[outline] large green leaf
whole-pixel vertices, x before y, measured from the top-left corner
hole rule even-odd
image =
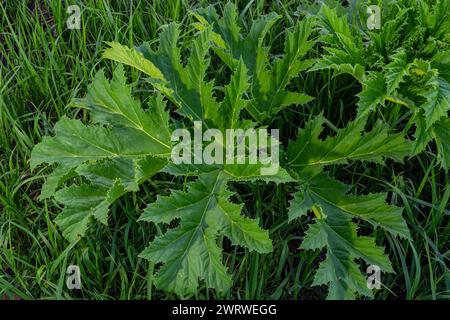
[[[126,84],[126,78],[121,64],[115,70],[111,81],[109,82],[104,75],[102,70],[98,72],[89,88],[85,98],[78,100],[78,105],[91,111],[92,120],[98,123],[111,124],[117,127],[124,129],[123,134],[129,134],[128,131],[134,131],[145,138],[154,142],[154,152],[163,151],[170,152],[171,147],[170,143],[169,116],[165,111],[166,104],[163,100],[162,96],[158,95],[152,96],[145,111],[140,102],[132,97],[131,86]]]
[[[212,48],[230,68],[234,69],[240,59],[244,62],[251,78],[251,100],[246,109],[256,121],[270,120],[272,116],[279,112],[282,108],[295,104],[305,104],[313,98],[303,93],[289,91],[286,88],[293,78],[298,76],[299,72],[307,69],[312,64],[312,60],[304,60],[304,57],[314,44],[310,39],[312,31],[312,19],[306,19],[298,22],[293,29],[286,31],[284,51],[283,55],[272,62],[269,58],[269,50],[264,41],[265,35],[280,17],[274,13],[263,16],[253,22],[249,31],[244,37],[237,23],[238,18],[236,6],[230,2],[225,6],[222,19],[220,18],[213,7],[200,10],[196,15],[199,20],[197,27],[201,29],[212,26],[214,34],[212,39],[216,45]]]
[[[358,81],[363,82],[365,74],[365,61],[363,55],[363,45],[360,37],[354,35],[349,25],[345,16],[339,17],[335,9],[331,8],[323,4],[319,13],[320,23],[323,33],[321,40],[325,45],[325,53],[315,64],[310,71],[326,69],[330,69],[334,70],[336,75],[340,74],[347,73],[355,77]]]
[[[116,200],[129,191],[137,191],[141,183],[149,178],[159,171],[166,163],[165,159],[149,157],[138,161],[128,159],[118,158],[101,162],[91,162],[80,165],[77,169],[78,174],[89,180],[90,184],[74,185],[64,188],[56,192],[55,197],[56,201],[64,205],[64,209],[57,217],[55,221],[61,229],[65,238],[71,241],[75,241],[80,236],[84,236],[89,223],[93,218],[98,221],[106,225],[109,208]]]
[[[158,223],[168,223],[177,218],[180,219],[178,227],[169,230],[163,235],[158,237],[142,252],[140,256],[155,262],[165,263],[156,275],[156,285],[163,290],[176,292],[181,295],[195,292],[198,286],[199,279],[203,279],[209,288],[214,288],[220,291],[228,290],[231,285],[231,278],[222,262],[222,251],[217,243],[217,235],[225,235],[236,245],[241,245],[261,253],[271,252],[272,246],[267,231],[260,229],[257,222],[241,215],[242,205],[232,203],[229,199],[232,194],[226,187],[226,182],[231,179],[226,173],[220,170],[216,170],[211,172],[200,174],[198,182],[190,183],[187,192],[173,191],[170,197],[160,197],[145,210],[140,220]]]
[[[149,138],[144,134],[137,131],[124,128],[110,128],[99,126],[84,125],[80,120],[74,120],[63,117],[55,126],[55,137],[44,137],[43,141],[34,147],[32,154],[31,167],[33,168],[42,163],[58,163],[68,166],[76,166],[88,160],[99,160],[107,158],[123,157],[129,159],[150,156],[165,156],[170,155],[170,149]]]
[[[375,244],[375,238],[357,235],[357,227],[351,220],[356,217],[369,221],[376,226],[378,225],[395,234],[399,234],[405,237],[409,237],[409,232],[404,221],[401,216],[401,209],[387,205],[384,201],[385,195],[378,194],[357,197],[346,194],[350,187],[329,178],[325,175],[319,175],[304,185],[300,191],[296,193],[292,202],[289,215],[291,219],[304,215],[310,210],[314,211],[316,217],[306,233],[300,248],[307,250],[314,250],[326,248],[327,255],[325,260],[321,262],[314,279],[313,285],[329,285],[328,299],[354,299],[357,293],[371,297],[373,292],[367,287],[367,282],[355,259],[362,258],[366,263],[378,266],[382,270],[386,272],[394,272],[390,263],[383,249]]]
[[[321,169],[327,165],[346,163],[351,160],[369,161],[379,163],[383,163],[383,158],[387,157],[400,161],[406,156],[410,154],[411,146],[400,134],[389,134],[389,129],[386,125],[379,123],[369,132],[364,132],[364,127],[366,123],[365,119],[361,119],[351,122],[344,128],[339,130],[336,135],[323,140],[319,139],[319,135],[323,129],[324,117],[321,115],[306,124],[305,128],[300,131],[296,141],[289,144],[287,152],[289,167],[299,172],[303,171],[308,172],[314,170]]]
[[[131,66],[143,72],[152,78],[164,81],[165,79],[163,75],[159,69],[150,61],[144,58],[141,52],[133,48],[129,48],[125,46],[115,42],[108,42],[109,48],[106,49],[103,54],[103,57],[109,59],[114,60],[123,64]]]
[[[358,117],[364,118],[371,112],[382,106],[384,110],[377,115],[390,115],[393,104],[401,106],[392,117],[398,119],[409,118],[416,128],[413,150],[414,155],[422,152],[433,139],[439,146],[437,154],[438,159],[445,159],[446,142],[438,140],[432,125],[448,117],[450,93],[450,47],[447,29],[450,23],[450,15],[448,11],[450,4],[448,0],[436,1],[433,6],[424,1],[419,1],[412,7],[410,1],[389,2],[384,4],[385,8],[382,12],[381,30],[366,30],[362,32],[350,15],[344,16],[334,8],[322,5],[319,15],[319,26],[323,35],[320,38],[325,52],[311,70],[333,69],[335,74],[348,73],[354,76],[362,85],[362,90],[358,95]],[[438,161],[443,169],[448,170],[448,161]]]
[[[84,236],[89,223],[94,218],[106,225],[109,206],[125,193],[139,190],[139,184],[148,179],[167,164],[166,158],[171,152],[170,134],[168,116],[165,112],[165,104],[160,96],[156,96],[150,100],[147,111],[143,109],[138,101],[132,98],[130,86],[126,82],[122,67],[120,66],[115,70],[111,83],[106,79],[102,71],[98,72],[93,82],[89,87],[86,98],[80,99],[78,105],[91,111],[92,120],[101,125],[86,125],[82,122],[64,117],[55,124],[55,137],[45,137],[32,151],[31,165],[32,169],[41,163],[59,164],[48,177],[42,189],[41,200],[55,195],[55,200],[64,205],[64,209],[55,219],[68,241],[74,241],[80,236]],[[57,192],[57,189],[77,175],[87,179],[88,183],[70,185]]]
[[[300,130],[297,140],[289,144],[287,152],[288,166],[293,177],[297,178],[300,188],[293,196],[289,209],[289,221],[307,215],[308,211],[312,211],[316,217],[315,222],[308,230],[301,246],[304,249],[327,249],[327,259],[320,264],[314,281],[315,285],[329,284],[328,298],[333,299],[355,298],[355,294],[373,296],[368,287],[355,259],[363,258],[367,263],[376,265],[386,272],[393,272],[388,258],[382,249],[375,244],[375,239],[357,235],[357,225],[351,220],[356,219],[366,221],[374,227],[379,227],[394,235],[410,238],[409,231],[401,214],[402,209],[386,204],[386,194],[371,194],[356,196],[349,194],[351,187],[328,177],[324,172],[324,167],[356,160],[383,163],[385,158],[391,158],[397,161],[402,161],[404,157],[410,153],[411,145],[400,135],[389,135],[386,125],[378,124],[371,132],[364,132],[365,119],[356,120],[337,132],[335,136],[321,140],[319,136],[323,129],[324,118],[320,115],[306,124],[304,129]]]
[[[367,286],[367,282],[360,270],[358,265],[355,261],[355,259],[363,258],[367,263],[379,266],[383,271],[392,272],[392,268],[389,261],[382,248],[375,245],[375,239],[370,237],[357,236],[355,225],[347,219],[343,217],[332,217],[334,218],[315,219],[315,223],[311,226],[306,235],[301,247],[303,249],[311,249],[311,244],[314,243],[313,249],[318,249],[320,245],[327,248],[327,258],[320,264],[314,279],[313,285],[329,285],[329,289],[327,299],[337,300],[350,299],[354,299],[356,293],[372,297],[371,291]],[[323,243],[317,241],[318,237]]]
[[[180,33],[179,28],[175,23],[171,23],[162,27],[159,46],[157,51],[152,50],[149,44],[145,43],[137,49],[148,62],[155,66],[162,74],[165,81],[161,81],[158,77],[151,76],[149,80],[154,86],[162,92],[178,106],[177,112],[194,120],[203,120],[205,116],[211,114],[212,110],[217,110],[216,102],[212,94],[213,87],[213,83],[204,81],[205,74],[211,60],[207,56],[209,48],[210,30],[208,29],[203,30],[191,45],[192,50],[186,66],[182,66],[180,50],[177,45]],[[133,62],[134,51],[125,49],[122,46],[115,43],[111,43],[112,47],[107,50],[104,57],[135,67],[137,66]],[[128,52],[128,59],[122,58]]]
[[[404,220],[401,215],[402,209],[394,206],[387,205],[385,201],[387,194],[372,194],[356,196],[346,194],[351,190],[350,186],[343,184],[329,178],[325,175],[321,174],[310,179],[304,183],[304,189],[295,193],[291,205],[289,213],[290,220],[303,216],[315,205],[319,205],[327,216],[337,214],[351,218],[355,217],[366,221],[370,223],[375,227],[380,227],[394,235],[399,235],[406,238],[410,237],[409,231]]]

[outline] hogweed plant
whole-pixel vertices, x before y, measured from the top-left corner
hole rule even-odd
[[[358,195],[350,193],[352,186],[337,180],[328,169],[332,165],[345,164],[357,161],[383,164],[386,159],[399,162],[419,151],[430,138],[423,138],[420,146],[407,140],[404,133],[396,133],[380,120],[371,130],[366,130],[368,113],[377,103],[369,101],[370,92],[378,90],[374,82],[383,75],[390,84],[377,102],[400,94],[401,87],[415,81],[425,81],[431,87],[445,88],[445,74],[435,71],[447,61],[440,54],[430,61],[414,58],[404,51],[393,53],[391,64],[398,66],[383,73],[365,73],[360,45],[345,22],[330,9],[324,7],[321,26],[331,28],[323,40],[330,40],[329,54],[319,60],[306,58],[317,43],[315,39],[316,20],[304,17],[285,33],[283,53],[273,58],[266,40],[267,33],[281,17],[274,13],[262,16],[251,24],[248,33],[241,30],[236,7],[229,2],[224,8],[222,17],[211,7],[193,12],[196,22],[190,26],[196,33],[188,54],[180,50],[180,25],[172,23],[162,27],[157,50],[146,42],[137,48],[129,48],[115,42],[110,43],[103,56],[119,63],[109,81],[101,70],[89,86],[85,97],[76,100],[76,105],[88,111],[89,122],[64,117],[55,125],[53,137],[45,137],[32,151],[31,168],[45,163],[53,168],[42,188],[40,199],[53,198],[65,207],[55,220],[67,241],[73,242],[84,236],[91,223],[108,224],[108,211],[115,201],[127,193],[134,192],[159,172],[190,178],[184,190],[171,190],[170,196],[159,196],[142,211],[139,221],[164,227],[139,256],[159,265],[154,282],[157,288],[183,296],[196,292],[200,281],[221,293],[230,290],[233,280],[222,260],[222,237],[227,237],[233,245],[263,254],[273,251],[268,231],[261,228],[258,220],[249,218],[242,213],[244,204],[236,202],[230,185],[236,182],[252,183],[258,181],[296,186],[296,192],[285,196],[290,200],[289,215],[284,219],[297,224],[303,216],[310,215],[314,217],[301,243],[300,250],[324,250],[326,257],[317,268],[313,285],[328,285],[328,299],[338,299],[373,296],[360,269],[365,263],[378,266],[383,272],[395,272],[383,247],[376,244],[375,237],[359,235],[356,220],[361,220],[392,235],[409,239],[410,235],[400,208],[386,203],[387,193]],[[306,104],[314,98],[295,89],[290,83],[302,72],[327,67],[350,73],[365,84],[357,118],[331,136],[324,127],[327,122],[323,114],[315,116],[299,129],[296,139],[284,145],[264,131],[284,108]],[[435,131],[430,135],[440,142],[439,126],[446,126],[448,119],[441,119],[447,106],[434,92],[421,91],[416,94],[424,99],[425,106],[418,106],[413,118]],[[133,97],[133,85],[127,83],[123,65],[138,69],[146,78],[146,83],[155,90],[146,104]],[[220,63],[225,66],[226,76],[207,72]],[[447,146],[439,148],[441,165],[447,165]],[[239,161],[224,161],[227,156],[241,149]],[[429,78],[420,80],[417,69],[423,70]],[[441,33],[435,22],[430,22],[437,36]],[[263,170],[275,162],[277,170]],[[229,129],[241,132],[230,136]],[[255,161],[260,156],[269,161]],[[251,133],[264,132],[261,136]]]
[[[447,170],[450,166],[450,120],[448,116],[450,105],[450,0],[437,0],[433,6],[422,0],[402,0],[386,3],[384,21],[381,29],[361,32],[355,23],[351,24],[345,16],[339,16],[336,10],[323,5],[319,13],[319,25],[323,34],[320,40],[325,45],[325,53],[310,70],[333,69],[336,75],[348,73],[361,83],[363,89],[358,95],[358,117],[362,117],[384,106],[380,114],[385,114],[387,110],[399,107],[402,119],[404,114],[409,120],[404,127],[405,134],[414,127],[413,156],[425,150],[433,139],[437,147],[437,159],[442,169]]]

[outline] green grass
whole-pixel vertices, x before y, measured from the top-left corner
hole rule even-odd
[[[83,96],[87,85],[95,72],[102,67],[111,70],[111,65],[100,59],[106,41],[116,40],[129,46],[156,39],[159,26],[172,21],[184,23],[193,19],[187,14],[190,10],[213,3],[209,1],[154,0],[130,1],[78,1],[82,11],[82,30],[66,29],[66,4],[61,1],[37,1],[0,1],[0,291],[0,298],[42,299],[55,298],[124,299],[168,299],[177,297],[157,290],[152,285],[153,265],[137,256],[159,230],[147,224],[136,223],[138,212],[158,194],[168,194],[170,189],[186,182],[161,174],[150,183],[145,184],[140,192],[121,199],[112,209],[108,227],[96,225],[91,228],[89,236],[70,246],[53,221],[61,209],[53,200],[37,201],[44,169],[29,172],[30,149],[46,134],[50,133],[54,123],[64,114],[86,117],[84,113],[68,106],[72,98]],[[359,164],[334,167],[334,172],[341,180],[351,182],[359,193],[387,190],[391,193],[390,202],[405,208],[404,215],[413,236],[413,241],[395,239],[380,231],[374,231],[377,239],[386,246],[396,274],[382,276],[383,288],[376,292],[376,299],[450,299],[450,233],[449,218],[450,177],[437,167],[434,150],[430,149],[425,154],[406,160],[404,165],[390,163],[386,166]],[[225,262],[233,276],[234,285],[231,291],[223,296],[202,287],[195,296],[184,298],[207,299],[217,298],[236,299],[320,299],[326,297],[326,287],[311,287],[315,270],[323,255],[319,252],[307,252],[297,249],[307,227],[306,219],[287,224],[288,193],[293,191],[291,186],[253,185],[236,184],[240,198],[246,205],[244,214],[261,219],[263,227],[269,229],[274,245],[274,253],[263,255],[246,252],[241,248],[231,246],[224,238]],[[279,129],[283,137],[293,138],[305,119],[322,111],[333,126],[342,127],[354,114],[356,100],[355,82],[348,76],[333,77],[330,72],[302,74],[293,84],[317,99],[307,105],[284,110],[272,124]],[[282,44],[283,30],[295,22],[299,2],[291,0],[257,1],[235,1],[248,24],[258,15],[273,11],[283,16],[282,23],[276,25],[269,38],[277,47]],[[69,264],[78,264],[82,272],[83,290],[69,291],[65,285],[66,269]],[[399,108],[385,108],[377,114],[394,127],[402,121]],[[140,85],[140,95],[149,95],[148,87]],[[139,81],[139,73],[132,71],[132,80]]]

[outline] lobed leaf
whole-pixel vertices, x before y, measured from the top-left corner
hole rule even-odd
[[[142,252],[140,256],[154,262],[163,262],[164,264],[156,275],[155,283],[157,287],[182,295],[195,292],[198,286],[199,279],[203,279],[208,287],[223,291],[228,290],[231,285],[231,278],[221,260],[221,251],[216,240],[219,235],[226,235],[236,245],[241,245],[261,253],[271,252],[272,245],[267,232],[260,229],[256,221],[245,217],[240,214],[242,206],[230,202],[229,199],[232,194],[226,187],[226,182],[230,180],[223,171],[218,170],[201,174],[198,181],[189,184],[188,192],[172,191],[171,197],[160,197],[145,210],[140,220],[158,223],[168,223],[175,219],[180,219],[178,227],[169,230],[163,235],[158,237]]]

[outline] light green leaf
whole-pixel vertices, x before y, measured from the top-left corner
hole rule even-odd
[[[171,197],[158,197],[157,201],[145,210],[140,220],[158,223],[167,223],[177,218],[181,219],[179,226],[166,232],[163,236],[158,236],[140,256],[154,262],[163,262],[164,264],[156,275],[155,282],[156,286],[167,291],[175,292],[181,295],[194,292],[198,288],[199,279],[203,279],[209,288],[215,288],[220,291],[227,291],[231,285],[231,279],[222,263],[221,252],[216,240],[218,235],[226,235],[234,243],[262,253],[269,252],[273,249],[267,232],[260,229],[255,221],[240,215],[242,205],[233,204],[228,200],[232,194],[225,186],[228,179],[224,173],[218,170],[213,172],[200,174],[198,181],[189,184],[188,192],[172,191]]]
[[[133,48],[129,48],[116,42],[106,42],[110,47],[105,50],[103,54],[103,58],[113,60],[121,63],[127,65],[131,66],[143,72],[153,78],[158,79],[164,81],[164,77],[160,70],[150,61],[144,58],[140,52]]]
[[[385,203],[386,194],[372,194],[356,196],[348,194],[351,187],[328,177],[323,171],[324,166],[335,164],[346,163],[351,160],[382,162],[385,157],[400,161],[410,153],[410,144],[400,135],[389,135],[387,126],[378,123],[371,132],[364,132],[365,119],[360,119],[350,123],[344,128],[338,130],[335,136],[320,140],[319,136],[323,129],[324,118],[321,114],[306,124],[304,129],[300,130],[297,140],[289,144],[287,152],[288,166],[293,176],[297,178],[301,188],[293,195],[288,212],[290,221],[307,215],[309,211],[313,211],[316,223],[306,232],[301,248],[306,249],[327,248],[327,259],[320,264],[313,284],[318,285],[329,285],[328,299],[344,299],[355,298],[357,294],[372,296],[355,260],[361,258],[370,264],[375,264],[387,272],[393,272],[392,267],[382,248],[376,246],[373,238],[358,236],[356,226],[351,220],[356,218],[367,221],[375,227],[379,227],[394,235],[411,238],[400,208]]]
[[[170,149],[161,145],[158,141],[150,139],[143,133],[131,129],[121,128],[109,128],[98,126],[87,126],[78,120],[73,120],[63,117],[55,126],[55,137],[44,137],[42,142],[35,146],[32,152],[31,167],[33,168],[42,163],[58,163],[68,166],[75,167],[88,160],[97,160],[120,157],[131,158],[143,157],[151,155],[160,156],[170,155]]]
[[[389,129],[386,125],[379,123],[369,132],[364,132],[365,119],[361,119],[351,122],[344,128],[339,130],[335,136],[329,137],[323,141],[317,137],[322,130],[322,126],[324,122],[323,116],[319,116],[307,123],[304,129],[300,130],[297,140],[289,144],[287,152],[289,166],[299,172],[312,170],[316,168],[322,168],[327,165],[346,163],[351,160],[368,161],[379,163],[383,163],[383,158],[387,157],[401,162],[405,156],[409,155],[411,150],[411,145],[399,134],[389,135]]]
[[[312,20],[306,19],[299,22],[295,25],[293,30],[286,31],[284,54],[272,63],[269,58],[269,50],[265,46],[264,39],[268,31],[280,17],[274,13],[261,17],[253,22],[247,35],[242,35],[237,20],[238,16],[236,6],[230,2],[224,8],[223,18],[219,18],[214,8],[210,7],[201,10],[195,15],[198,19],[201,27],[212,26],[214,33],[213,40],[216,46],[212,48],[230,68],[234,69],[241,59],[247,68],[248,73],[251,78],[251,90],[252,98],[247,106],[247,110],[256,121],[262,121],[269,119],[283,108],[293,104],[304,104],[314,99],[306,94],[295,93],[285,89],[293,78],[298,76],[299,72],[306,70],[314,63],[310,60],[302,60],[306,54],[311,48],[314,42],[309,39],[312,32]]]
[[[206,114],[210,116],[213,111],[218,109],[217,104],[213,95],[213,83],[204,81],[206,71],[210,63],[210,59],[207,55],[210,45],[210,29],[207,28],[201,32],[191,45],[192,51],[185,68],[182,64],[181,59],[180,50],[177,45],[180,33],[179,28],[175,23],[163,26],[160,35],[160,43],[157,51],[153,51],[148,43],[143,44],[139,49],[145,57],[159,68],[169,83],[162,85],[158,82],[151,82],[179,107],[177,110],[181,115],[191,118],[193,120],[203,120]]]
[[[315,277],[313,285],[329,285],[328,299],[354,299],[356,293],[372,297],[371,290],[367,288],[366,281],[357,264],[354,259],[362,258],[369,264],[378,265],[384,272],[393,272],[392,266],[384,252],[383,248],[376,246],[374,238],[358,236],[356,226],[346,217],[338,212],[330,213],[326,218],[320,219],[315,219],[315,224],[311,225],[301,246],[302,249],[312,249],[327,248],[327,258],[320,265]]]
[[[309,179],[306,183],[303,189],[295,193],[289,209],[289,221],[304,215],[315,205],[319,205],[327,217],[335,213],[339,215],[358,218],[367,221],[375,227],[380,227],[394,235],[399,235],[405,238],[410,238],[410,234],[407,226],[402,216],[402,209],[394,206],[387,205],[385,202],[387,195],[381,193],[355,196],[347,194],[351,187],[329,178],[326,175],[322,174]]]
[[[94,219],[104,224],[107,224],[107,215],[110,205],[126,192],[118,180],[109,188],[105,188],[101,186],[89,185],[75,186],[75,185],[62,189],[55,194],[55,200],[64,205],[64,210],[56,217],[55,222],[61,229],[65,238],[71,242],[77,240],[79,236],[84,236],[90,221]]]
[[[170,134],[168,113],[165,112],[166,105],[161,96],[157,94],[150,99],[148,110],[144,110],[141,106],[138,100],[133,99],[131,92],[131,86],[126,84],[126,78],[122,66],[120,65],[115,69],[111,83],[105,77],[102,70],[97,73],[93,82],[89,88],[86,98],[79,100],[86,109],[90,110],[94,122],[110,124],[120,127],[126,128],[126,131],[134,130],[137,134],[142,135],[155,142],[155,153],[159,150],[170,150]]]
[[[109,208],[116,200],[126,193],[132,191],[138,191],[141,183],[152,176],[165,166],[167,161],[165,159],[148,157],[137,161],[124,158],[117,158],[110,160],[91,162],[82,164],[75,170],[79,175],[84,177],[89,180],[92,184],[72,185],[56,192],[55,197],[56,201],[64,205],[64,209],[57,217],[55,221],[62,231],[65,238],[70,241],[74,241],[80,236],[84,236],[90,221],[94,218],[98,221],[106,225]]]

